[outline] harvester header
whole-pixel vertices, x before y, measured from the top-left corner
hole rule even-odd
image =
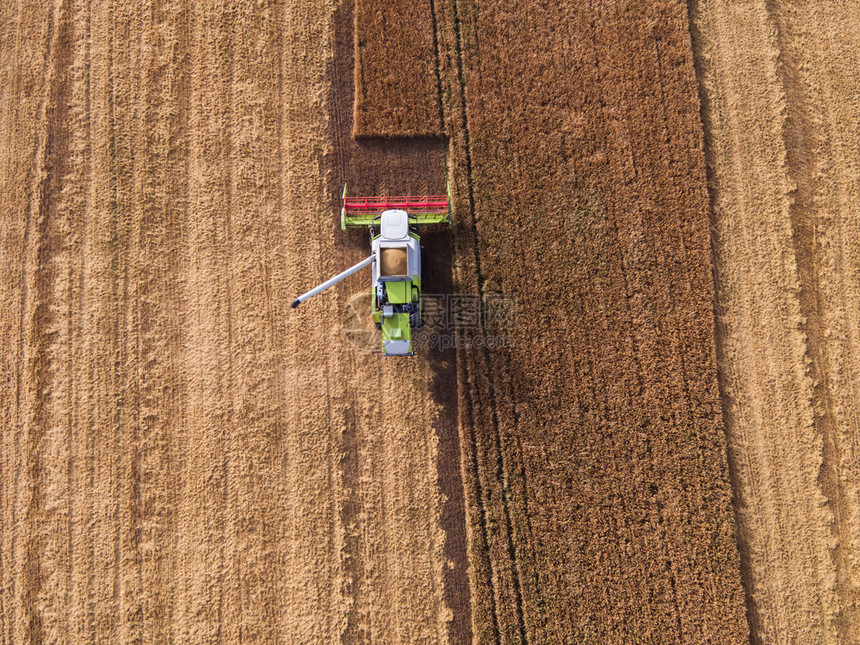
[[[343,206],[341,210],[341,230],[357,227],[379,226],[380,217],[383,212],[389,210],[402,210],[408,213],[409,225],[450,224],[450,202],[449,195],[409,196],[394,196],[348,197],[346,184],[343,193]]]

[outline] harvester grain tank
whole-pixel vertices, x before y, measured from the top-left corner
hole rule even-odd
[[[348,197],[345,185],[341,213],[341,229],[364,227],[370,229],[372,255],[298,297],[292,304],[293,309],[302,302],[366,267],[371,266],[372,319],[381,332],[382,348],[384,355],[413,355],[413,331],[423,325],[421,247],[417,227],[425,225],[450,223],[450,200],[448,195],[379,197]]]

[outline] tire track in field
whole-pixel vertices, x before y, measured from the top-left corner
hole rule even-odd
[[[3,428],[0,446],[3,476],[0,480],[3,519],[0,528],[3,565],[0,569],[0,593],[3,597],[2,631],[4,643],[24,639],[29,620],[20,613],[28,610],[20,604],[29,597],[23,583],[21,561],[26,558],[25,545],[26,498],[22,488],[25,478],[26,452],[22,449],[24,433],[31,404],[25,359],[31,303],[33,249],[32,244],[32,213],[38,173],[44,165],[45,145],[45,122],[51,90],[49,81],[50,55],[56,32],[56,7],[43,2],[31,6],[19,3],[13,16],[11,3],[4,6],[4,25],[0,47],[4,88],[0,94],[0,147],[0,176],[7,191],[0,203],[2,253],[10,260],[2,266],[2,309],[0,313],[0,341],[7,350],[4,354],[0,412]]]
[[[827,116],[839,118],[838,111],[850,111],[851,93],[817,80],[830,78],[844,61],[841,42],[824,57],[808,53],[820,47],[820,24],[830,25],[845,16],[833,3],[822,5],[818,12],[808,13],[788,2],[775,2],[767,6],[778,37],[780,79],[786,94],[786,118],[784,135],[788,173],[795,186],[789,211],[800,287],[799,300],[807,346],[808,371],[812,382],[812,403],[815,414],[815,427],[822,440],[822,461],[817,481],[833,514],[832,531],[835,542],[830,548],[836,576],[836,590],[839,606],[835,625],[840,642],[854,642],[860,638],[860,583],[854,563],[858,555],[853,539],[856,529],[851,517],[857,517],[858,471],[846,457],[846,449],[853,452],[860,444],[844,431],[846,419],[837,411],[838,385],[843,366],[838,365],[841,342],[851,343],[850,328],[858,325],[844,315],[853,309],[843,307],[852,290],[844,272],[847,267],[840,257],[844,240],[839,231],[857,227],[857,221],[846,221],[851,215],[840,189],[852,181],[848,159],[838,157],[824,168],[828,156],[839,153],[832,147],[842,135],[840,125],[826,123]],[[849,118],[856,128],[858,111],[854,109]],[[843,367],[856,370],[850,362]],[[860,52],[856,39],[854,53]]]
[[[219,8],[220,20],[216,49],[218,57],[217,124],[213,130],[217,133],[218,165],[211,170],[217,199],[211,222],[219,256],[218,268],[220,300],[216,318],[224,341],[223,358],[225,371],[221,385],[223,389],[223,427],[224,453],[222,462],[223,494],[221,514],[225,522],[222,536],[224,553],[220,575],[217,617],[217,634],[219,639],[240,640],[245,625],[244,604],[241,593],[242,561],[245,554],[240,552],[237,521],[240,510],[239,488],[241,484],[235,465],[238,454],[236,437],[237,423],[237,383],[234,358],[236,347],[234,336],[235,312],[233,300],[233,257],[235,244],[232,222],[234,216],[234,175],[233,164],[235,51],[238,41],[236,34],[236,5],[226,0]]]
[[[121,638],[152,640],[169,637],[168,610],[173,595],[170,575],[174,556],[168,537],[174,530],[174,494],[179,472],[168,433],[178,425],[177,407],[184,388],[176,372],[181,347],[171,315],[181,315],[182,308],[176,287],[180,274],[176,258],[181,200],[169,204],[165,191],[174,181],[183,184],[183,177],[174,174],[170,149],[182,136],[180,131],[172,131],[177,102],[168,90],[168,57],[180,47],[172,41],[177,4],[167,3],[160,5],[119,7],[112,17],[115,30],[119,32],[111,54],[115,73],[112,80],[116,195],[115,256],[117,307],[116,351],[118,376],[115,427],[118,466],[114,483],[118,525],[116,597],[119,605],[117,630]]]
[[[80,641],[86,638],[90,610],[86,580],[94,564],[88,555],[91,538],[87,529],[89,518],[90,485],[87,470],[89,460],[87,446],[89,430],[86,426],[86,403],[88,399],[88,378],[83,351],[86,345],[86,294],[88,287],[89,251],[87,247],[90,229],[92,177],[91,56],[92,17],[89,6],[73,4],[74,59],[70,71],[70,137],[68,170],[63,179],[64,187],[60,196],[59,212],[68,212],[70,223],[65,231],[70,258],[66,293],[58,296],[68,309],[64,312],[67,341],[65,353],[67,388],[64,419],[67,464],[57,466],[65,470],[65,486],[67,491],[66,524],[65,529],[67,545],[65,555],[68,579],[65,591],[66,604],[61,611],[67,628],[63,638],[69,641]]]
[[[143,37],[142,12],[134,5],[111,6],[111,123],[110,142],[112,153],[110,173],[111,187],[111,247],[109,252],[112,310],[109,319],[113,326],[111,339],[113,364],[112,449],[111,491],[103,501],[112,504],[113,518],[113,638],[126,641],[142,637],[140,566],[140,496],[138,428],[136,423],[139,412],[138,384],[141,367],[138,360],[139,321],[136,317],[135,302],[137,285],[135,260],[138,250],[133,216],[139,199],[140,130],[137,126],[141,117],[140,105],[143,99],[143,80],[137,72],[143,68],[143,53],[137,45]]]
[[[184,467],[180,476],[176,544],[187,565],[176,572],[177,597],[173,610],[176,638],[186,641],[196,637],[212,641],[229,638],[224,628],[224,599],[229,595],[228,537],[231,526],[231,507],[228,472],[231,448],[230,428],[231,388],[229,325],[226,300],[225,273],[231,268],[223,262],[224,246],[229,242],[224,232],[224,135],[223,102],[228,89],[223,67],[230,35],[222,22],[227,9],[222,2],[207,11],[189,7],[189,64],[193,72],[189,80],[186,238],[183,253],[188,259],[188,272],[182,284],[182,298],[190,314],[186,327],[183,371],[187,379],[187,434],[181,438]],[[184,574],[189,563],[198,563],[193,576]]]
[[[17,8],[5,3],[0,8],[0,88],[0,148],[0,182],[7,186],[16,187],[14,175],[9,166],[13,165],[12,133],[13,129],[11,89],[15,84],[13,72],[16,52],[14,33],[17,21]],[[8,547],[15,527],[10,499],[13,493],[9,484],[14,475],[0,479],[0,517],[3,521],[0,530],[0,637],[5,643],[11,639],[11,626],[14,622],[14,611],[8,598],[13,598],[12,577],[7,573],[10,554]],[[18,351],[19,344],[15,328],[20,317],[15,303],[20,284],[16,285],[12,279],[9,263],[0,269],[0,345]],[[9,351],[0,355],[0,416],[0,428],[14,429],[16,421],[12,413],[15,407],[13,381],[17,381],[16,367]],[[0,219],[4,224],[0,238],[0,253],[12,259],[15,248],[15,219],[11,212],[6,212],[8,199],[0,207]],[[0,466],[3,472],[9,472],[11,446],[14,432],[0,433]]]
[[[54,415],[61,418],[62,396],[56,397],[56,390],[62,388],[56,366],[62,355],[62,330],[52,300],[56,278],[63,274],[67,257],[62,254],[62,240],[58,230],[63,213],[58,212],[56,200],[68,145],[67,100],[69,89],[67,74],[71,57],[69,7],[67,2],[58,2],[53,9],[53,31],[47,52],[48,74],[45,85],[46,93],[41,123],[43,135],[37,155],[28,216],[25,259],[27,270],[23,276],[25,287],[22,313],[25,317],[22,327],[24,331],[22,360],[25,380],[23,439],[23,463],[27,490],[23,497],[23,552],[16,563],[16,574],[23,588],[19,589],[19,613],[16,617],[17,635],[21,640],[61,639],[64,626],[56,622],[57,613],[51,603],[65,585],[62,552],[55,549],[52,529],[63,531],[65,522],[57,506],[45,503],[44,495],[59,493],[52,488],[63,485],[52,478],[59,474],[51,461],[53,447],[62,450],[62,439],[54,435]]]
[[[105,331],[109,322],[101,314],[106,304],[99,300],[108,292],[104,248],[108,247],[109,231],[98,207],[108,204],[108,177],[95,162],[99,150],[107,150],[110,143],[103,135],[107,129],[103,119],[98,119],[96,106],[103,106],[107,115],[108,96],[106,91],[111,63],[95,43],[105,42],[110,26],[106,18],[107,8],[103,6],[93,11],[90,6],[76,5],[76,27],[80,56],[74,66],[73,110],[80,112],[85,122],[83,132],[76,129],[73,162],[78,171],[69,179],[69,186],[79,185],[80,196],[76,207],[82,215],[82,225],[79,231],[79,249],[77,286],[80,309],[74,322],[74,370],[72,376],[77,387],[77,394],[73,399],[71,480],[69,486],[76,491],[70,529],[72,545],[70,556],[73,572],[71,595],[76,600],[69,617],[74,626],[72,640],[110,637],[110,631],[101,629],[101,614],[111,616],[113,612],[95,583],[95,572],[108,566],[99,556],[97,547],[100,530],[109,527],[115,531],[109,519],[101,525],[98,492],[99,469],[104,453],[96,448],[105,438],[99,424],[109,425],[100,412],[108,409],[111,396],[106,378],[99,379],[99,371],[104,376],[110,369],[110,360],[102,361],[95,357],[111,355],[104,345],[109,336]]]
[[[96,640],[115,640],[120,637],[120,528],[118,519],[120,498],[117,492],[119,443],[117,433],[122,402],[121,369],[120,310],[117,297],[121,290],[119,283],[125,253],[119,220],[118,152],[117,55],[115,8],[109,4],[95,7],[92,20],[93,48],[90,76],[92,91],[92,151],[91,220],[87,275],[88,288],[85,298],[86,324],[83,330],[88,341],[85,389],[87,400],[87,464],[90,474],[90,516],[89,521],[91,550],[88,554],[92,563],[87,581],[90,604],[88,622]]]
[[[185,272],[180,253],[182,247],[187,183],[184,160],[187,156],[187,69],[182,63],[187,50],[184,4],[171,1],[149,7],[140,14],[142,57],[140,99],[133,132],[135,150],[131,239],[132,308],[130,313],[136,329],[133,351],[137,374],[130,385],[134,414],[132,419],[133,473],[137,480],[132,521],[136,533],[134,577],[137,585],[134,602],[139,634],[143,641],[167,640],[171,637],[170,609],[174,596],[172,573],[178,564],[170,536],[175,533],[178,484],[182,465],[174,441],[182,433],[185,384],[181,374],[183,302],[179,296],[181,280]]]
[[[859,115],[852,99],[860,85],[850,62],[860,49],[856,36],[848,41],[831,34],[853,33],[857,17],[837,3],[822,4],[693,2],[691,20],[705,124],[713,220],[718,344],[722,394],[729,441],[749,616],[755,642],[852,642],[858,638],[856,544],[860,472],[848,455],[856,453],[858,338],[858,292],[851,276],[857,275],[857,164],[846,151],[857,145]]]
[[[76,555],[88,538],[80,520],[85,516],[86,487],[79,482],[81,404],[86,398],[86,384],[80,379],[82,338],[79,326],[84,317],[85,259],[84,245],[90,177],[88,152],[91,136],[87,106],[89,9],[69,1],[64,7],[68,56],[64,73],[64,114],[58,118],[58,127],[62,128],[64,143],[56,148],[57,159],[51,167],[54,183],[48,237],[55,251],[51,263],[54,269],[47,291],[48,310],[52,312],[51,333],[54,340],[44,354],[50,375],[44,397],[46,410],[44,511],[40,522],[45,533],[44,566],[50,573],[46,578],[42,613],[45,617],[45,631],[47,640],[70,641],[80,638],[81,624],[76,618],[81,602],[79,581],[86,566],[76,562]]]

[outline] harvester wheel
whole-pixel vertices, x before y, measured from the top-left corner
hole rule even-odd
[[[424,326],[424,322],[421,316],[420,310],[414,312],[410,314],[410,324],[413,329],[419,329]]]

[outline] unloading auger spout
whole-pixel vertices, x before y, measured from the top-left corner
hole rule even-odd
[[[292,302],[291,307],[296,308],[302,302],[332,286],[349,276],[353,274],[375,262],[376,258],[375,253],[365,259],[328,280],[316,287],[301,295]]]

